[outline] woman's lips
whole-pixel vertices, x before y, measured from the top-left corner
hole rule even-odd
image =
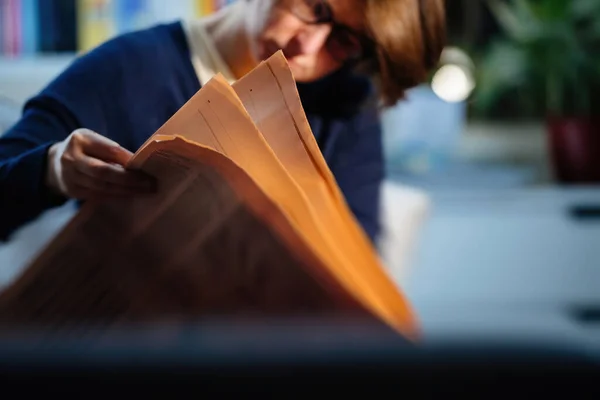
[[[285,48],[283,48],[276,43],[271,41],[272,42],[267,42],[264,47],[265,51],[265,59],[268,58],[277,52],[281,50],[283,54],[288,60],[292,58],[293,58],[294,55],[290,53],[290,51]]]
[[[265,60],[277,52],[281,50],[288,63],[290,66],[294,66],[301,67],[297,62],[296,57],[288,52],[284,47],[283,49],[274,42],[269,42],[265,44],[264,49],[263,60]]]

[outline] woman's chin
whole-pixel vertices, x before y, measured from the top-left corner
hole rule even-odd
[[[287,59],[288,64],[293,76],[294,76],[295,80],[300,81],[305,81],[306,77],[305,78],[306,72],[304,68],[303,68],[299,65],[293,60]]]
[[[328,71],[323,71],[311,62],[313,60],[307,60],[302,57],[286,55],[284,50],[283,54],[294,77],[297,82],[310,82],[318,80],[326,75]],[[280,50],[278,47],[265,45],[260,53],[261,55],[260,59],[264,61]]]
[[[319,73],[313,68],[303,65],[292,59],[288,59],[288,64],[291,71],[296,81],[299,82],[305,83],[317,81],[325,76],[325,74]]]

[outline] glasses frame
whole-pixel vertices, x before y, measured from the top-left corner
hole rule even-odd
[[[364,61],[370,61],[378,63],[376,55],[377,47],[376,42],[369,37],[344,24],[337,22],[334,17],[332,9],[327,0],[315,0],[315,4],[320,4],[325,12],[325,15],[319,17],[315,20],[310,20],[295,12],[295,7],[292,5],[300,2],[304,3],[310,8],[309,0],[285,0],[288,10],[305,24],[309,25],[330,24],[332,28],[327,40],[326,46],[330,46],[331,41],[336,32],[343,32],[350,35],[356,39],[360,45],[361,49],[361,54],[340,59],[336,58],[337,61],[344,63],[352,63],[357,64]],[[423,4],[423,0],[416,0],[419,8],[419,17],[424,48],[423,55],[425,65],[431,67],[435,64],[431,58],[430,46],[430,39],[427,34],[426,23],[425,8]],[[329,51],[333,54],[335,52]]]
[[[314,5],[308,4],[310,0],[288,0],[286,8],[297,18],[307,25],[330,25],[331,29],[325,45],[329,48],[332,44],[336,37],[340,37],[339,34],[348,35],[356,40],[359,45],[361,50],[359,54],[346,56],[342,58],[333,56],[337,61],[342,63],[355,62],[359,62],[371,58],[375,51],[375,43],[372,39],[348,26],[335,20],[331,6],[326,0],[316,0]],[[320,5],[323,11],[320,15],[316,16],[316,19],[308,19],[303,15],[299,14],[294,6],[299,2],[305,3],[310,9],[316,5]],[[329,50],[330,54],[334,55],[335,51]]]

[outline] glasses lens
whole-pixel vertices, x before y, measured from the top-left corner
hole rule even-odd
[[[330,16],[331,16],[328,5],[322,0],[291,0],[289,3],[289,7],[293,14],[305,22],[312,23],[329,22]]]
[[[337,24],[333,19],[332,12],[326,0],[288,0],[288,6],[291,12],[306,23],[315,24],[325,23],[332,24],[332,31],[327,40],[327,48],[332,57],[341,62],[353,59],[357,59],[363,57],[365,51],[363,42],[358,34],[343,25]]]
[[[331,19],[331,11],[328,5],[325,1],[321,0],[305,0],[305,1],[311,9],[314,16],[316,20],[323,22],[329,22]]]
[[[361,57],[363,50],[360,39],[354,34],[342,28],[338,28],[331,32],[328,42],[328,47],[329,51],[334,58],[341,61],[351,59],[355,59]]]

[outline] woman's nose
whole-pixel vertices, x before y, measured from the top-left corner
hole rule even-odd
[[[326,42],[331,31],[331,27],[328,25],[315,26],[305,27],[297,31],[295,35],[289,41],[285,52],[287,57],[291,57],[299,55],[317,54],[322,49]]]

